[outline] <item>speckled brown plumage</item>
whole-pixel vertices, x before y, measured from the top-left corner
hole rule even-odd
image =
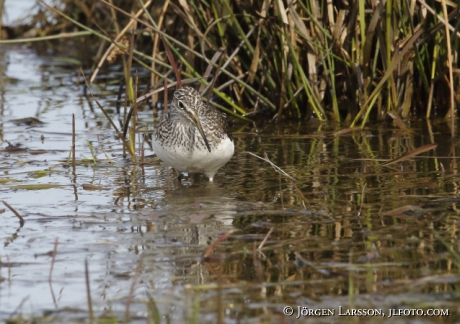
[[[211,180],[216,171],[233,156],[234,147],[230,137],[226,115],[222,113],[210,104],[203,102],[201,95],[194,89],[190,87],[183,87],[175,91],[171,106],[161,117],[154,134],[153,144],[159,158],[179,171],[192,172],[205,172]],[[200,125],[205,136],[200,133]],[[206,144],[206,137],[209,147]]]

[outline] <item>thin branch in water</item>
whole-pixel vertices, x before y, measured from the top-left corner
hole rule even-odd
[[[259,250],[262,249],[262,248],[266,242],[271,233],[273,232],[274,228],[272,227],[266,235],[261,243],[258,248]]]
[[[55,259],[57,252],[58,238],[56,237],[54,245],[54,249],[53,249],[51,265],[50,269],[49,278],[48,280],[54,304],[56,308],[57,306],[57,304],[53,289],[51,284],[52,282],[52,273],[54,268],[55,260]]]
[[[367,187],[367,183],[365,183],[362,189],[361,196],[361,202],[360,204],[359,215],[361,215],[362,210],[364,202],[365,195]]]
[[[296,180],[289,175],[287,173],[277,166],[272,162],[268,159],[268,157],[263,158],[251,152],[245,152],[268,163],[279,173],[283,175],[289,179],[294,182],[296,182]]]
[[[439,145],[435,143],[431,143],[433,144],[428,144],[417,148],[406,153],[397,158],[381,164],[379,165],[380,167],[384,166],[388,166],[392,164],[404,161],[410,158],[430,150],[434,149]]]
[[[285,208],[284,209],[284,204],[283,193],[281,183],[281,174],[279,174],[279,184],[280,196],[281,204],[283,211]]]
[[[137,102],[138,84],[138,72],[136,69],[136,75],[135,80],[134,91],[133,110],[133,143],[135,143],[137,129],[138,119],[138,106]],[[140,141],[139,143],[139,150],[142,149],[140,147]],[[139,151],[139,157],[141,155]]]
[[[3,199],[2,202],[6,207],[11,210],[18,219],[19,217],[20,223],[21,228],[24,225],[25,221],[21,215],[11,206],[6,202]]]
[[[76,172],[76,147],[75,149],[76,144],[75,127],[75,116],[76,115],[72,114],[72,164],[73,174],[75,178]]]
[[[52,279],[52,274],[54,266],[55,261],[55,257],[57,252],[58,238],[56,237],[54,245],[54,249],[53,249],[51,265],[49,276],[49,280],[51,283]]]
[[[88,82],[84,73],[82,69],[80,69],[81,73],[82,74],[87,88],[90,93],[91,96],[94,100],[100,109],[106,117],[117,134],[122,141],[123,145],[127,149],[131,156],[134,156],[134,152],[132,152],[131,148],[128,144],[123,136],[120,132],[115,124],[108,114],[102,106],[95,98],[89,86]]]
[[[125,310],[124,319],[123,323],[129,323],[129,307],[131,303],[133,294],[134,292],[135,285],[139,276],[141,269],[142,263],[139,261],[136,268],[132,283],[130,288],[129,295],[127,301]]]
[[[91,324],[94,320],[94,315],[92,305],[91,294],[90,289],[89,274],[88,265],[88,261],[85,257],[85,264],[84,262],[85,268],[85,279],[87,295],[88,310],[89,314],[90,322]]]
[[[311,210],[311,207],[307,199],[306,198],[297,186],[296,184],[296,180],[289,175],[284,171],[269,160],[267,156],[264,157],[266,158],[263,158],[251,152],[245,152],[268,163],[275,169],[275,171],[283,175],[289,179],[296,190],[299,194],[303,200],[308,206]]]
[[[211,255],[211,254],[216,247],[218,243],[222,242],[223,241],[229,237],[232,234],[238,230],[230,230],[214,241],[204,253],[203,252],[202,259],[205,259]]]

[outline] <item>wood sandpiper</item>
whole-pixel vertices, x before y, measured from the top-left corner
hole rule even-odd
[[[181,172],[196,173],[204,173],[212,182],[216,172],[230,160],[234,153],[234,144],[229,135],[226,115],[208,103],[203,102],[201,95],[193,88],[186,86],[175,90],[171,106],[161,117],[153,136],[152,146],[155,153],[166,164]]]

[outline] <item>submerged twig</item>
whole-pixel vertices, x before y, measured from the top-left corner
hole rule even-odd
[[[262,248],[270,235],[273,232],[274,228],[273,226],[266,235],[261,243],[258,248],[259,250],[262,249]]]
[[[213,251],[216,248],[217,244],[223,241],[229,237],[232,234],[238,230],[231,230],[227,232],[214,241],[209,247],[202,255],[202,259],[209,257],[209,256]]]
[[[412,157],[420,154],[430,150],[434,149],[439,145],[435,143],[431,143],[433,144],[428,144],[417,148],[408,152],[397,158],[381,164],[378,166],[388,166],[395,163],[404,161]]]
[[[85,257],[85,264],[84,262],[85,268],[85,279],[87,295],[88,310],[89,314],[90,322],[91,324],[94,320],[94,315],[92,305],[91,295],[90,288],[89,276],[88,263],[87,259]]]
[[[54,266],[55,261],[55,257],[57,252],[58,238],[56,237],[53,250],[51,264],[48,282],[49,284],[53,300],[55,307],[57,307],[56,299],[53,291],[51,281],[52,283],[52,274]]]
[[[362,210],[364,202],[365,195],[367,187],[367,183],[365,183],[362,188],[361,197],[361,199],[359,211],[359,215],[361,215]]]
[[[23,226],[25,222],[22,216],[11,206],[6,202],[3,200],[2,199],[2,203],[15,214],[15,216],[19,218],[20,222],[20,226],[22,227]]]
[[[134,291],[135,285],[137,281],[137,279],[140,273],[142,264],[141,262],[138,262],[133,279],[130,289],[127,301],[125,310],[124,319],[123,323],[128,323],[129,321],[129,306],[132,300],[132,298]]]
[[[135,153],[133,152],[123,136],[120,132],[115,124],[108,114],[102,106],[95,98],[89,86],[88,82],[84,73],[82,69],[81,70],[83,77],[86,85],[89,91],[92,98],[93,98],[100,109],[106,117],[116,132],[118,136],[121,140],[124,146],[133,157]]]
[[[76,147],[75,149],[76,144],[75,127],[75,114],[72,114],[72,162],[73,174],[75,177],[76,173]]]
[[[53,250],[52,257],[51,266],[49,276],[49,280],[51,283],[52,279],[52,274],[54,266],[55,261],[55,257],[57,252],[58,238],[56,237]]]
[[[267,158],[263,158],[251,152],[245,152],[268,163],[279,173],[285,176],[291,180],[292,181],[294,182],[297,181],[288,174],[280,168],[277,166],[266,157]]]
[[[268,159],[268,157],[263,158],[251,152],[245,152],[268,163],[275,169],[275,171],[283,175],[289,179],[296,190],[299,194],[303,200],[309,207],[311,210],[311,207],[308,201],[300,190],[297,186],[296,184],[296,180]]]

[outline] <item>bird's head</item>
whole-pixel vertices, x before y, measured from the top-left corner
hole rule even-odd
[[[188,121],[194,125],[198,130],[202,137],[207,148],[209,152],[211,152],[211,148],[203,130],[200,119],[199,114],[203,104],[202,98],[198,91],[190,87],[186,86],[178,89],[174,92],[173,101],[172,99],[171,109],[174,109],[174,113],[180,115],[184,119]]]

